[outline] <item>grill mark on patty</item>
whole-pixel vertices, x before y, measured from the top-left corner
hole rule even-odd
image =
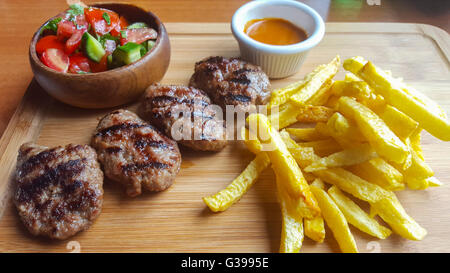
[[[52,161],[62,156],[56,151],[62,147],[56,147],[51,149],[45,150],[33,156],[32,156],[21,165],[19,171],[20,177],[24,177],[28,174],[35,170],[37,167],[48,164]],[[83,149],[83,145],[68,145],[65,150],[68,155],[73,152],[77,152]],[[24,152],[29,153],[32,149],[31,147]]]
[[[228,94],[227,97],[228,100],[240,102],[245,103],[251,102],[251,97],[249,96],[244,95],[240,95]]]
[[[246,76],[245,74],[241,74],[237,77],[229,79],[230,83],[231,82],[237,83],[245,85],[249,85],[251,82]]]
[[[19,185],[19,193],[18,202],[27,202],[31,200],[40,195],[42,191],[52,185],[58,185],[66,181],[70,181],[75,176],[81,173],[85,168],[83,162],[87,159],[83,158],[83,159],[72,160],[62,163],[51,169],[45,171],[45,173],[29,181],[23,183]],[[63,192],[66,194],[72,192],[73,186],[69,184],[63,186]]]
[[[146,139],[145,140],[145,136],[140,136],[143,138],[138,137],[138,138],[134,143],[134,147],[140,150],[142,150],[148,147],[164,149],[167,149],[168,147],[166,144],[161,141],[157,141]]]
[[[169,165],[164,163],[153,161],[149,162],[139,163],[133,163],[121,166],[122,171],[126,174],[139,171],[150,168],[155,169],[165,169],[169,167]]]
[[[122,151],[122,148],[120,147],[109,147],[105,149],[106,152],[110,154],[113,154],[118,153]]]
[[[203,106],[208,106],[209,104],[203,100],[199,99],[182,99],[171,96],[165,95],[160,95],[162,96],[157,96],[152,98],[152,104],[155,105],[160,102],[171,103],[186,104],[190,105],[199,104]]]
[[[148,124],[127,123],[120,123],[122,124],[113,125],[109,127],[103,129],[98,132],[95,136],[102,136],[115,134],[118,131],[122,130],[126,130],[138,128],[142,128],[147,127],[153,129],[153,126],[152,126]]]

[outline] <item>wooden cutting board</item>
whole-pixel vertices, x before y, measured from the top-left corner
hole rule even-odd
[[[1,205],[2,216],[0,220],[0,252],[69,252],[77,249],[83,252],[278,252],[281,228],[279,207],[276,198],[272,170],[268,169],[244,197],[226,212],[214,214],[204,205],[201,198],[222,189],[241,172],[254,156],[240,143],[232,143],[220,153],[195,152],[182,148],[183,161],[181,170],[173,186],[166,191],[156,194],[146,193],[136,198],[127,198],[121,187],[105,179],[105,188],[103,211],[91,228],[66,241],[52,241],[31,236],[23,226],[8,196],[12,176],[15,166],[18,147],[24,142],[35,141],[40,145],[53,146],[74,143],[88,143],[99,118],[109,110],[83,110],[64,105],[50,98],[36,83],[32,81],[21,104],[18,108],[0,142],[0,195],[4,201]],[[326,35],[320,45],[311,51],[300,72],[293,76],[282,80],[272,81],[273,88],[280,87],[300,79],[318,65],[329,62],[337,53],[344,59],[360,54],[385,69],[391,70],[394,76],[400,77],[438,102],[450,114],[450,75],[449,71],[450,43],[449,35],[440,29],[426,25],[375,23],[328,23]],[[450,142],[444,143],[423,132],[424,153],[427,160],[445,186],[421,191],[405,190],[397,194],[408,213],[427,229],[429,234],[423,241],[413,242],[394,235],[385,240],[376,240],[351,227],[361,252],[450,252],[450,178]],[[217,23],[201,24],[167,23],[172,49],[171,65],[162,83],[187,84],[196,61],[211,55],[239,56],[238,46],[232,35],[228,24]],[[322,245],[305,238],[302,252],[339,252],[339,247],[328,228],[326,241]],[[341,70],[336,78],[341,79],[345,73]],[[134,109],[136,105],[130,105],[125,108]]]

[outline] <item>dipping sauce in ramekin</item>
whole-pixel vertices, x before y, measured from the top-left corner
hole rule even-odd
[[[266,44],[275,45],[289,45],[299,43],[307,39],[307,35],[306,31],[287,20],[280,18],[265,18],[261,19],[254,19],[247,22],[244,28],[244,32],[250,37],[255,40]]]

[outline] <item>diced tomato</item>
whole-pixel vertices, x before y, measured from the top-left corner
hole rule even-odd
[[[80,46],[82,38],[83,35],[86,30],[84,29],[78,29],[80,30],[76,30],[72,36],[66,41],[65,46],[65,53],[70,55],[71,54]]]
[[[119,24],[115,27],[115,29],[111,30],[110,34],[114,36],[118,36],[120,35],[120,31],[124,29],[128,26],[128,22],[125,17],[121,16],[120,16],[119,20]]]
[[[42,54],[46,49],[51,48],[59,49],[64,50],[64,44],[58,40],[57,36],[55,35],[49,35],[42,38],[37,42],[36,47],[36,51],[38,54]]]
[[[91,71],[89,63],[88,58],[83,55],[82,53],[78,53],[69,57],[70,64],[68,70],[69,72],[74,73],[85,72],[89,72]]]
[[[66,55],[62,49],[51,48],[47,48],[42,54],[41,57],[41,61],[47,66],[57,71],[63,72],[67,72],[69,64],[69,58],[67,54]]]
[[[89,60],[89,64],[92,72],[102,72],[107,70],[107,58],[109,54],[105,54],[102,58],[99,63],[97,63],[91,60]]]
[[[85,9],[84,12],[87,21],[92,27],[94,32],[100,35],[103,35],[107,33],[116,28],[116,27],[119,23],[119,18],[118,14],[112,11],[107,10],[103,9],[95,8],[90,7],[90,8]],[[106,14],[105,13],[109,15],[109,21],[110,19],[109,25],[102,14]]]
[[[155,30],[151,28],[138,28],[136,29],[130,29],[124,30],[125,36],[121,35],[121,37],[120,42],[122,46],[128,42],[132,42],[140,44],[141,43],[146,41],[150,39],[155,39],[157,38],[157,34]]]
[[[62,20],[62,21],[58,23],[57,34],[57,36],[60,41],[64,41],[72,36],[72,34],[74,34],[76,30],[75,24],[73,22],[69,21]]]

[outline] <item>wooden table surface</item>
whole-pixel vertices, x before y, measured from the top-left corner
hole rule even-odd
[[[32,73],[29,65],[27,53],[30,39],[35,31],[44,21],[67,7],[65,0],[0,0],[0,23],[3,27],[0,30],[0,58],[2,66],[0,68],[0,135],[2,134],[11,116],[15,110],[32,78]],[[305,1],[312,6],[328,21],[339,21],[362,22],[367,21],[384,22],[414,22],[432,24],[440,27],[448,32],[450,28],[450,23],[448,19],[450,14],[450,1],[446,0],[423,1],[417,0],[400,0],[396,1],[376,0],[311,0]],[[241,0],[179,0],[125,1],[117,0],[113,2],[130,2],[155,12],[163,22],[229,22],[235,10],[247,1]],[[87,4],[98,2],[85,0]]]

